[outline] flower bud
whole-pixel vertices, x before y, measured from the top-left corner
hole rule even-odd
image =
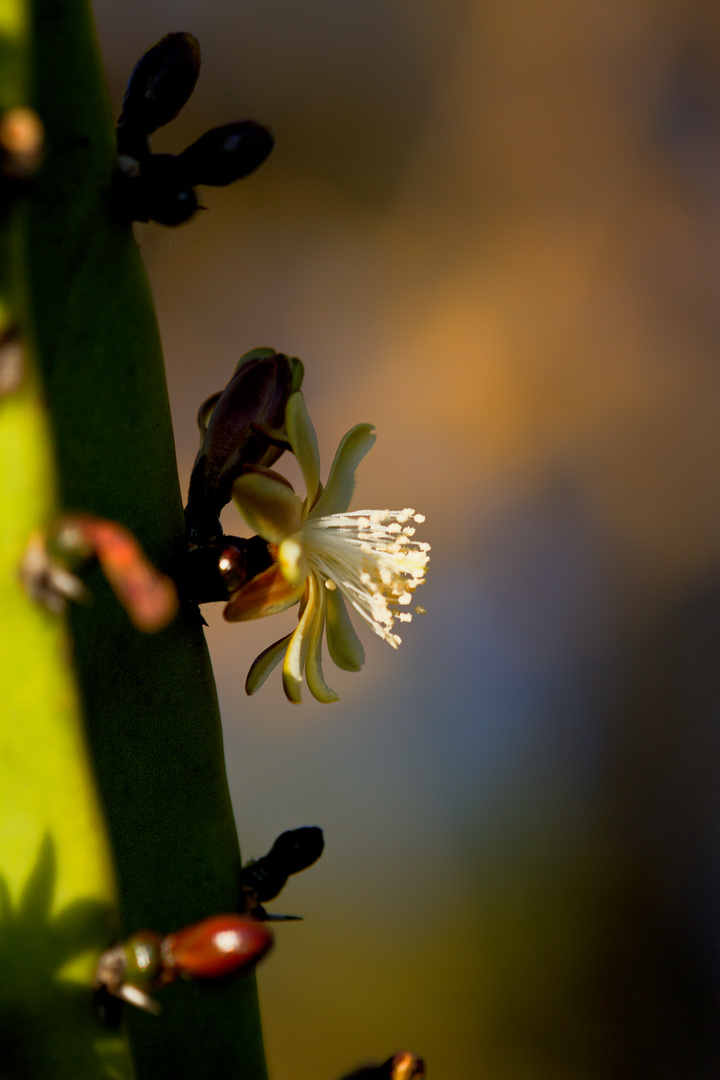
[[[237,914],[226,914],[213,916],[165,937],[160,945],[164,981],[171,981],[177,977],[190,978],[217,978],[232,974],[241,974],[251,971],[273,945],[273,935],[265,923]]]
[[[95,990],[126,1002],[156,1015],[160,1012],[160,1005],[147,993],[183,978],[219,978],[232,974],[241,974],[251,971],[274,944],[272,932],[263,923],[249,917],[233,913],[216,915],[163,937],[154,931],[138,931],[124,942],[102,953],[98,961],[93,982]]]
[[[165,35],[138,61],[130,77],[123,100],[119,125],[132,127],[148,135],[174,118],[186,103],[194,90],[199,74],[201,62],[200,46],[196,38],[189,33],[179,32]]]
[[[318,827],[302,827],[283,832],[275,841],[269,852],[258,860],[250,860],[241,870],[241,887],[246,899],[246,910],[253,912],[259,903],[275,899],[283,889],[289,876],[307,869],[319,859],[324,849],[323,831]]]
[[[179,155],[179,160],[185,179],[191,184],[202,184],[214,186],[225,186],[249,174],[262,164],[272,150],[274,143],[273,137],[264,126],[249,120],[224,125],[210,130]]]
[[[207,543],[219,537],[219,513],[231,499],[233,481],[248,467],[270,467],[285,450],[285,411],[288,399],[303,379],[301,362],[269,349],[258,349],[245,354],[227,386],[213,405],[202,406],[199,414],[202,442],[191,476],[186,517],[191,543]]]

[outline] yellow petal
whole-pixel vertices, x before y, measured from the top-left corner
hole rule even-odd
[[[297,627],[291,636],[283,664],[282,674],[284,691],[289,700],[294,703],[300,703],[302,681],[310,639],[313,621],[318,615],[317,587],[312,576],[308,579],[306,603]]]
[[[302,519],[302,502],[290,487],[280,479],[262,472],[249,472],[241,475],[233,484],[233,494],[237,505],[249,527],[264,539],[275,544],[280,544],[284,538],[299,530]]]
[[[245,688],[248,695],[254,694],[263,684],[279,663],[283,652],[293,634],[288,634],[264,650],[255,660],[251,666],[246,679]]]
[[[308,413],[302,393],[296,392],[290,395],[286,409],[286,428],[291,445],[301,469],[307,493],[307,506],[311,507],[316,497],[319,483],[320,463],[316,434]]]
[[[287,581],[294,586],[303,586],[309,575],[309,569],[303,548],[302,533],[298,532],[284,540],[278,547],[278,563]]]
[[[228,621],[246,621],[278,613],[287,609],[299,600],[304,590],[304,585],[296,586],[289,583],[276,562],[266,570],[252,578],[240,589],[232,595],[223,612],[224,618]]]
[[[364,650],[350,619],[342,596],[338,588],[326,591],[326,599],[327,609],[326,614],[327,640],[329,653],[334,663],[343,670],[358,671],[362,668],[365,658]]]
[[[322,668],[322,639],[325,617],[327,592],[323,584],[313,575],[311,579],[314,583],[314,587],[317,597],[318,610],[312,623],[305,670],[308,688],[314,697],[322,703],[331,703],[339,700],[337,693],[330,688],[324,680]]]
[[[309,515],[314,518],[321,516],[347,512],[349,507],[355,483],[354,473],[361,460],[371,450],[376,438],[372,424],[360,424],[351,429],[343,438],[336,453],[325,490]]]

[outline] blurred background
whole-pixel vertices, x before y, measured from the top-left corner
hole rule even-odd
[[[720,7],[704,0],[287,0],[94,1],[115,114],[129,73],[142,52],[169,30],[191,30],[202,43],[203,69],[197,91],[179,118],[153,138],[155,150],[180,151],[210,126],[251,117],[272,127],[277,147],[260,171],[229,189],[203,189],[206,212],[185,227],[139,226],[136,233],[155,289],[184,488],[196,449],[198,403],[226,383],[240,354],[262,344],[302,357],[325,473],[342,433],[361,420],[377,425],[378,444],[360,468],[355,507],[413,506],[428,516],[422,534],[433,546],[430,579],[417,600],[429,611],[406,628],[398,654],[366,634],[367,662],[361,675],[325,670],[340,704],[286,703],[277,674],[250,700],[242,687],[251,659],[293,625],[293,614],[249,625],[224,625],[219,607],[205,609],[224,719],[230,781],[245,857],[260,856],[283,829],[311,823],[325,828],[326,852],[318,866],[293,880],[273,909],[303,914],[305,922],[278,927],[278,948],[258,975],[273,1080],[332,1080],[362,1062],[408,1047],[426,1056],[430,1080],[571,1080],[717,1077],[720,1070],[720,307]]]

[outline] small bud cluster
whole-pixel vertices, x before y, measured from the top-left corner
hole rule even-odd
[[[273,946],[274,938],[265,922],[296,920],[296,916],[268,915],[259,902],[273,899],[281,892],[289,876],[307,868],[320,858],[324,846],[323,831],[317,827],[303,827],[282,833],[265,856],[248,862],[241,871],[238,912],[215,915],[164,936],[156,931],[140,930],[123,942],[102,953],[97,962],[94,981],[100,1010],[109,1021],[114,1011],[107,1000],[124,1001],[157,1016],[161,1007],[149,993],[181,979],[216,979],[249,973]]]
[[[196,185],[225,186],[255,170],[273,149],[273,138],[266,128],[251,120],[230,123],[208,131],[180,154],[152,154],[148,136],[176,117],[193,93],[199,74],[201,61],[200,46],[192,34],[168,33],[141,58],[131,74],[117,128],[120,197],[125,213],[133,220],[153,220],[168,226],[178,225],[188,220],[200,207],[195,189]]]

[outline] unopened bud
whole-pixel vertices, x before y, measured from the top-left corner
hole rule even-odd
[[[148,135],[169,122],[176,116],[189,99],[195,87],[199,74],[201,62],[200,46],[193,34],[178,32],[166,35],[144,54],[135,66],[129,80],[123,100],[119,126],[128,125]]]
[[[284,428],[287,401],[302,379],[302,365],[299,361],[268,349],[256,349],[241,358],[235,373],[222,393],[214,396],[215,405],[206,403],[200,411],[202,442],[191,476],[186,517],[191,543],[205,543],[216,537],[216,525],[221,509],[230,501],[233,481],[249,466],[269,467],[280,457],[286,447]]]
[[[202,184],[214,186],[225,186],[249,174],[262,164],[273,148],[274,140],[267,128],[253,121],[248,120],[224,125],[210,130],[179,155],[179,160],[185,179],[191,184]]]

